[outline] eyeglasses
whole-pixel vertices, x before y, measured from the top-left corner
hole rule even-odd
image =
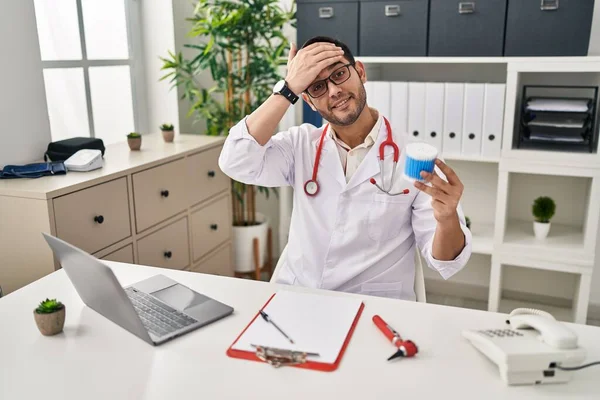
[[[349,67],[353,65],[351,62],[337,69],[325,79],[317,81],[311,84],[305,91],[310,97],[315,98],[319,97],[325,94],[328,90],[328,81],[330,81],[336,85],[340,85],[346,81],[350,78],[351,72]]]

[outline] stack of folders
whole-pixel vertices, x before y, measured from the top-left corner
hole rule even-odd
[[[591,108],[592,100],[583,98],[530,97],[525,103],[522,121],[522,128],[521,141],[530,147],[546,148],[552,146],[557,150],[572,150],[573,146],[586,147],[590,143],[592,127]]]
[[[489,83],[404,82],[368,81],[365,85],[368,105],[376,109],[390,120],[393,130],[408,135],[408,141],[423,141],[436,147],[444,157],[455,156],[469,158],[500,159],[504,114],[505,92],[505,84]]]

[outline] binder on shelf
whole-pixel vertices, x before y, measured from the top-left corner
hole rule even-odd
[[[518,135],[517,148],[550,151],[575,152],[597,152],[598,131],[596,117],[597,113],[598,87],[594,86],[523,85],[521,116]]]
[[[280,290],[273,294],[229,347],[226,353],[229,357],[268,363],[274,366],[288,366],[325,371],[333,371],[338,368],[364,308],[364,304],[360,299],[350,298],[344,296],[315,294],[284,290]],[[261,316],[262,311],[268,315],[270,323]]]
[[[504,114],[505,90],[505,84],[495,84],[485,83],[484,106],[483,117],[482,140],[481,157],[497,159],[501,154],[501,149]]]
[[[364,84],[367,97],[367,103],[372,107],[378,110],[380,114],[389,118],[390,114],[390,82],[378,81],[368,81]]]
[[[390,122],[393,131],[404,135],[408,135],[408,103],[409,105],[408,96],[408,82],[391,82],[391,86],[390,116]]]
[[[425,116],[426,98],[425,83],[421,82],[409,82],[408,91],[409,95],[408,100],[409,100],[408,109],[408,127],[409,141],[423,141],[425,132]]]
[[[447,155],[461,155],[462,130],[463,120],[464,83],[446,83],[445,86],[444,100],[442,154]]]
[[[467,156],[477,157],[481,155],[481,144],[483,116],[485,84],[481,83],[465,83],[465,90],[463,114],[462,155]]]
[[[444,83],[428,82],[425,85],[425,129],[423,141],[430,144],[441,151],[442,147],[443,116],[444,108]]]

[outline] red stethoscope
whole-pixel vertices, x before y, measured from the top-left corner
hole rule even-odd
[[[389,122],[384,116],[384,120],[387,130],[387,138],[380,144],[379,151],[379,163],[382,179],[384,176],[384,154],[385,146],[391,146],[393,150],[393,167],[391,181],[389,187],[385,189],[376,183],[375,179],[371,177],[370,182],[383,192],[391,196],[394,196],[402,194],[408,194],[409,190],[405,189],[397,193],[390,193],[393,184],[400,153],[398,146],[393,142],[391,127]],[[317,176],[323,142],[329,125],[328,123],[322,132],[317,150],[315,162],[313,169],[312,179],[305,182],[304,189],[305,193],[310,196],[315,196],[319,191],[319,185],[317,181]]]

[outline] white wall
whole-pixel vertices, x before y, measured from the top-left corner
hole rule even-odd
[[[141,22],[143,53],[143,61],[145,72],[145,82],[147,97],[147,113],[146,117],[150,132],[157,132],[161,123],[171,123],[175,125],[175,131],[178,133],[182,131],[179,125],[179,115],[177,95],[177,90],[172,90],[169,80],[159,81],[168,71],[161,71],[162,63],[159,57],[168,58],[168,51],[175,52],[174,20],[173,15],[173,0],[154,0],[146,3],[141,8]]]
[[[0,118],[2,125],[0,132],[0,167],[9,164],[22,164],[42,159],[47,146],[51,140],[49,120],[46,101],[33,1],[29,0],[4,1],[0,7],[0,53],[2,57],[0,64]]]

